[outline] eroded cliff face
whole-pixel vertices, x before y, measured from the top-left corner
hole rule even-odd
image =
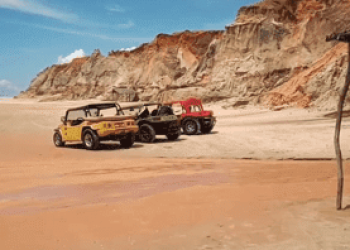
[[[215,64],[212,58],[215,53],[215,48],[210,45],[223,38],[223,31],[201,32],[192,32],[186,31],[181,33],[170,35],[159,34],[150,44],[144,44],[130,52],[111,52],[106,58],[98,52],[89,57],[75,59],[70,63],[59,65],[54,65],[38,75],[32,82],[28,90],[19,97],[29,97],[42,96],[44,100],[75,99],[82,99],[102,96],[106,99],[124,100],[139,98],[143,100],[155,100],[166,98],[175,90],[180,90],[192,87],[206,79],[204,76],[200,77],[197,71],[202,71],[206,67],[213,67],[208,63]]]
[[[41,96],[42,100],[81,99],[100,97],[110,100],[156,100],[165,101],[173,99],[181,99],[191,96],[197,96],[206,101],[215,101],[225,99],[234,106],[239,103],[269,105],[297,105],[305,107],[315,104],[320,105],[335,95],[345,80],[346,62],[346,47],[335,42],[325,43],[325,36],[333,32],[343,29],[350,16],[350,0],[339,1],[323,0],[265,0],[255,5],[241,8],[234,23],[221,31],[184,32],[170,35],[159,34],[150,44],[144,44],[130,52],[112,51],[106,58],[97,52],[89,57],[75,59],[70,63],[62,65],[54,65],[38,75],[25,93],[21,93],[19,97],[34,97]]]
[[[231,98],[233,105],[235,105],[235,99],[243,103],[256,103],[275,106],[286,105],[294,105],[305,107],[315,104],[321,105],[316,100],[332,93],[344,83],[344,73],[346,69],[346,63],[334,64],[333,60],[342,60],[338,57],[343,57],[346,51],[344,46],[332,49],[337,43],[330,43],[325,41],[326,35],[343,28],[344,23],[338,20],[347,20],[349,1],[331,1],[301,0],[299,1],[264,1],[254,6],[241,8],[240,12],[234,24],[227,28],[216,58],[216,64],[212,73],[212,82],[216,90],[226,91]],[[338,76],[331,76],[331,72],[334,67],[338,67],[337,71],[344,72]],[[323,56],[331,60],[324,60],[319,62]],[[318,85],[314,87],[316,80]],[[333,83],[329,84],[331,78]],[[329,71],[325,71],[328,66]],[[335,108],[335,103],[331,103]]]

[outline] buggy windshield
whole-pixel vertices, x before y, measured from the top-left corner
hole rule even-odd
[[[86,110],[87,112],[87,116],[90,117],[109,116],[124,115],[124,114],[119,105],[120,104],[102,104],[98,105],[92,105],[88,106]]]
[[[139,115],[143,113],[148,111],[149,114],[154,116],[158,114],[158,112],[160,105],[156,104],[152,104],[150,105],[146,104],[141,104],[139,105],[131,106],[122,108],[125,113],[129,115]]]
[[[198,105],[194,105],[190,106],[190,111],[193,112],[198,112],[202,111],[201,107]]]

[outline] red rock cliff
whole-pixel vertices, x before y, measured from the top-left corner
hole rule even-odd
[[[32,82],[28,90],[19,97],[34,97],[41,96],[43,100],[74,99],[85,99],[100,96],[106,99],[121,100],[131,99],[152,100],[164,100],[184,98],[195,95],[206,101],[227,99],[234,105],[238,102],[269,105],[298,105],[303,107],[315,104],[320,105],[330,100],[333,106],[337,91],[345,80],[346,63],[345,62],[346,48],[334,42],[329,43],[325,42],[325,36],[333,32],[344,28],[350,17],[349,0],[266,0],[254,5],[241,8],[234,23],[226,27],[224,31],[209,31],[193,32],[187,31],[170,35],[159,34],[150,44],[144,44],[130,52],[112,51],[106,58],[97,52],[90,57],[75,59],[70,63],[62,65],[54,65],[38,75]]]

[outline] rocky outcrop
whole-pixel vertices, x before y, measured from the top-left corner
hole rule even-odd
[[[341,87],[345,82],[345,77],[347,69],[346,67],[347,51],[347,44],[338,44],[325,54],[310,67],[295,73],[290,80],[283,85],[271,91],[267,97],[267,102],[275,106],[293,103],[301,107],[307,107],[312,103],[326,108],[329,107],[335,107],[336,105],[338,93]]]
[[[236,96],[238,100],[246,100],[252,103],[257,103],[270,106],[293,105],[305,107],[315,104],[320,105],[316,100],[323,96],[324,91],[329,87],[328,91],[335,93],[335,87],[344,84],[344,79],[334,76],[331,84],[322,80],[330,80],[330,71],[323,71],[325,67],[332,68],[330,57],[340,61],[339,57],[344,56],[344,47],[341,47],[339,53],[333,54],[337,49],[332,49],[337,43],[327,43],[325,39],[326,35],[340,29],[342,25],[338,24],[337,17],[345,17],[350,12],[346,2],[316,1],[302,1],[264,1],[254,6],[241,8],[234,24],[226,28],[225,37],[220,45],[220,52],[217,56],[216,63],[212,73],[212,82],[216,90],[227,91],[230,96]],[[314,84],[316,74],[319,77],[318,86],[324,86],[316,90],[308,84]],[[346,65],[341,64],[343,74]]]
[[[130,100],[140,99],[145,100],[154,100],[168,98],[176,92],[178,96],[187,93],[186,88],[193,89],[199,84],[199,92],[204,86],[200,85],[206,78],[203,74],[201,78],[197,71],[203,71],[205,67],[211,67],[208,62],[213,63],[213,47],[209,46],[222,37],[224,31],[200,32],[192,32],[186,31],[181,33],[170,35],[159,34],[154,41],[148,44],[144,44],[132,51],[112,51],[106,58],[98,50],[90,57],[75,59],[70,63],[59,65],[54,65],[38,75],[32,82],[28,90],[20,95],[20,97],[32,97],[41,96],[45,100],[52,100],[67,99],[71,100],[91,98],[101,96],[105,99]],[[204,94],[209,91],[205,90]]]
[[[333,42],[325,43],[325,36],[343,28],[350,16],[349,0],[265,0],[254,5],[241,8],[234,23],[226,27],[224,31],[206,31],[194,32],[186,31],[170,35],[160,34],[150,43],[142,45],[131,51],[112,51],[105,57],[98,50],[89,57],[75,59],[69,63],[61,65],[54,65],[38,75],[32,82],[28,90],[18,97],[39,97],[43,100],[54,100],[67,99],[72,100],[99,97],[108,100],[137,101],[182,99],[192,95],[201,98],[206,102],[228,99],[233,103],[256,104],[279,106],[284,105],[296,105],[304,107],[325,103],[336,98],[339,88],[343,84],[346,67],[346,48]],[[333,101],[329,104],[334,105]]]

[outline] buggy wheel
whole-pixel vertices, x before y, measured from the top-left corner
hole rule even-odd
[[[200,130],[201,127],[199,122],[196,120],[191,119],[186,121],[185,122],[183,126],[183,130],[185,134],[189,135],[193,135],[197,134]]]
[[[159,114],[159,116],[174,115],[173,109],[171,107],[167,106],[161,106],[159,112],[158,116]]]
[[[202,133],[205,134],[209,134],[213,128],[215,126],[210,125],[212,126],[207,127],[203,127],[202,129]]]
[[[98,148],[100,143],[99,139],[95,132],[89,129],[84,131],[82,139],[84,147],[88,150],[94,150]]]
[[[126,134],[126,137],[120,140],[120,143],[123,148],[130,148],[134,143],[135,139],[135,135],[131,133],[130,132],[127,136]]]
[[[147,124],[144,124],[140,126],[139,137],[142,142],[151,143],[155,140],[155,135],[156,135],[155,131],[152,126],[151,126]]]
[[[56,147],[61,147],[65,145],[65,143],[62,138],[61,134],[59,132],[55,132],[53,136],[53,141]]]
[[[177,140],[179,138],[180,134],[181,133],[178,133],[174,134],[168,134],[166,135],[168,139],[168,140],[173,141]]]

